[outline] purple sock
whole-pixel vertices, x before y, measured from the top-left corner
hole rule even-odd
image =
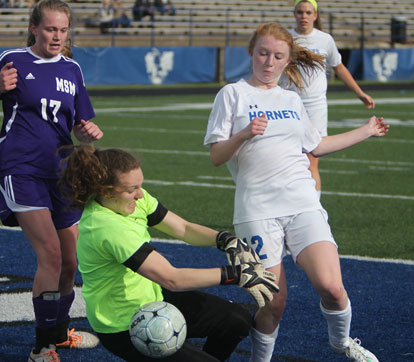
[[[59,312],[57,316],[57,323],[60,323],[67,320],[69,316],[69,312],[75,297],[75,293],[73,289],[70,294],[63,296],[60,299],[60,305]]]
[[[60,297],[60,293],[56,291],[51,291],[49,292],[44,292],[38,297],[32,299],[33,301],[34,310],[37,326],[40,330],[46,330],[52,328],[56,325],[57,321],[57,317],[59,313]]]

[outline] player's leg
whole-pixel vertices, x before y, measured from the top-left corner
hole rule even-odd
[[[306,212],[296,215],[289,224],[286,230],[286,240],[287,246],[296,262],[306,273],[310,281],[321,298],[321,305],[328,310],[337,312],[344,311],[343,321],[341,330],[335,327],[331,327],[333,320],[328,321],[328,328],[331,344],[339,346],[347,342],[349,336],[350,318],[350,308],[348,311],[348,297],[343,285],[337,246],[333,238],[330,227],[328,223],[328,217],[325,210],[316,210],[314,211]]]
[[[263,362],[271,360],[278,333],[278,325],[283,314],[286,302],[287,293],[285,273],[282,261],[285,254],[283,225],[276,219],[266,219],[234,225],[237,236],[247,241],[259,256],[265,268],[276,274],[280,292],[274,296],[273,302],[266,303],[264,308],[259,309],[255,317],[254,326],[251,331],[252,348],[250,361],[254,362],[258,361]]]
[[[68,337],[69,325],[70,321],[69,312],[75,298],[75,294],[73,289],[77,265],[76,254],[77,224],[68,228],[62,229],[57,231],[59,236],[62,255],[62,265],[59,283],[59,290],[61,294],[60,305],[57,321],[57,333],[56,342],[58,347],[71,347],[71,339],[73,339],[73,347],[78,347],[78,340],[83,343],[82,336],[77,337],[77,333],[72,337],[72,333]]]
[[[61,270],[59,278],[59,286],[60,298],[59,311],[56,324],[57,330],[56,342],[58,348],[92,348],[97,346],[99,339],[91,333],[69,329],[70,319],[69,312],[75,298],[74,287],[75,276],[77,269],[76,246],[78,234],[78,228],[77,224],[81,216],[81,211],[69,208],[68,201],[62,197],[55,180],[48,181],[48,189],[53,206],[52,219],[58,235],[59,239],[61,254]]]
[[[58,235],[55,229],[48,208],[39,210],[24,212],[19,212],[15,214],[18,221],[26,237],[32,246],[37,258],[37,270],[34,278],[33,287],[33,300],[34,312],[36,320],[36,343],[35,348],[32,352],[30,358],[35,361],[39,358],[42,358],[42,354],[54,354],[56,341],[56,322],[60,304],[59,281],[61,266],[61,255]]]
[[[118,333],[98,333],[99,338],[103,346],[110,352],[128,362],[148,362],[152,361],[167,362],[218,362],[220,361],[197,347],[187,342],[184,343],[180,350],[168,357],[164,358],[150,358],[140,353],[133,345],[130,339],[129,331],[125,331]]]
[[[238,304],[229,301],[214,295],[198,291],[182,292],[172,292],[163,289],[164,300],[176,306],[183,314],[187,323],[187,338],[207,338],[202,350],[218,360],[223,361],[227,360],[241,341],[248,336],[252,323],[252,318],[249,312]]]
[[[270,302],[266,303],[265,307],[259,309],[254,318],[254,326],[250,332],[252,345],[250,362],[266,362],[271,360],[279,330],[279,323],[282,317],[285,308],[287,296],[286,278],[283,263],[267,269],[278,276],[277,282],[281,291],[277,294],[274,294],[274,299]]]
[[[355,343],[349,336],[352,316],[351,304],[346,291],[343,285],[339,257],[336,244],[332,237],[325,212],[311,212],[302,214],[296,217],[292,227],[293,231],[287,231],[287,238],[290,239],[295,234],[301,234],[303,238],[307,238],[308,245],[298,253],[300,241],[296,244],[292,243],[293,255],[295,255],[297,264],[303,268],[315,289],[321,297],[320,307],[323,315],[327,321],[328,327],[329,342],[333,349],[339,353],[345,353],[353,361],[359,361],[358,353],[372,359],[368,361],[376,362],[375,356],[371,353]],[[297,240],[302,239],[297,235]],[[317,239],[327,241],[316,241]]]
[[[309,170],[310,170],[313,179],[315,180],[316,184],[315,186],[319,197],[320,199],[321,193],[321,179],[319,171],[319,158],[315,157],[311,154],[307,153],[308,158],[310,162]]]

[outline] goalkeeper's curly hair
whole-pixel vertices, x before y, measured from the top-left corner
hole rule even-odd
[[[113,194],[114,190],[118,183],[118,175],[141,167],[141,162],[129,153],[119,149],[109,149],[101,150],[88,145],[81,145],[79,146],[71,146],[73,152],[67,157],[63,159],[61,176],[58,182],[59,187],[64,197],[70,201],[71,207],[82,209],[87,201],[94,198],[98,195],[108,198]]]

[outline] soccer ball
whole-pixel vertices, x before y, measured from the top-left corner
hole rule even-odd
[[[164,301],[158,301],[149,303],[141,307],[132,317],[129,328],[129,332],[132,343],[138,351],[147,356],[155,358],[160,358],[170,356],[180,349],[186,338],[187,328],[185,319],[180,310],[173,305]]]

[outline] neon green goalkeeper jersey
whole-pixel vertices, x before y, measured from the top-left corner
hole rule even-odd
[[[161,289],[159,285],[135,272],[123,264],[145,243],[150,241],[150,236],[148,232],[148,221],[147,217],[157,209],[158,201],[143,189],[143,198],[139,199],[134,213],[127,216],[120,215],[102,206],[93,200],[87,203],[79,223],[79,234],[77,248],[77,254],[79,266],[83,281],[82,295],[86,303],[86,311],[87,317],[92,327],[96,332],[105,333],[115,333],[128,330],[130,321],[136,310],[141,306],[149,302],[163,300]]]

